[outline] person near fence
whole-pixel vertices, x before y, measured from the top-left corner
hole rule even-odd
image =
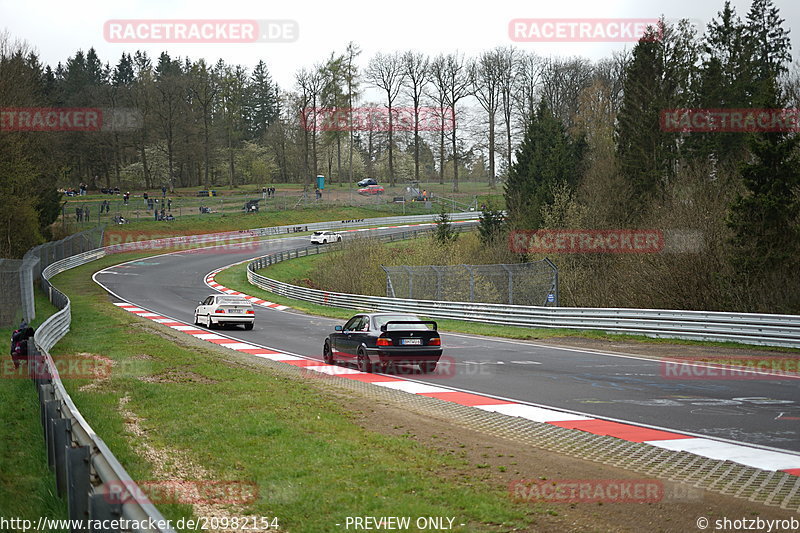
[[[130,196],[130,192],[126,192],[123,196],[123,202],[126,207],[127,207]]]
[[[11,346],[11,355],[15,368],[19,368],[20,363],[27,358],[28,352],[28,344],[34,335],[34,329],[28,326],[24,319],[19,328],[12,333]]]

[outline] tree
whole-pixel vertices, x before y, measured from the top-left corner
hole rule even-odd
[[[347,107],[352,111],[354,102],[359,97],[359,74],[358,69],[355,63],[356,58],[361,54],[361,50],[357,44],[351,41],[347,45],[344,63],[344,77],[347,87]],[[348,158],[348,181],[353,183],[353,156],[355,136],[354,127],[349,127]]]
[[[247,114],[250,120],[249,136],[250,140],[262,138],[271,124],[278,118],[278,91],[277,86],[273,81],[266,65],[262,59],[254,69],[250,79],[249,96],[247,103]]]
[[[453,228],[448,213],[445,211],[444,206],[441,206],[441,210],[435,223],[436,225],[433,237],[435,241],[441,245],[448,245],[456,241],[458,237],[457,233]]]
[[[488,134],[489,162],[489,184],[491,188],[495,187],[496,170],[495,165],[495,136],[496,116],[500,103],[500,94],[502,82],[503,56],[500,50],[496,49],[484,53],[470,65],[470,74],[473,92],[480,105],[487,113],[489,130]]]
[[[219,81],[215,72],[209,68],[204,59],[201,59],[192,65],[191,78],[189,90],[196,105],[195,107],[199,115],[201,123],[203,144],[203,184],[206,189],[210,189],[210,157],[212,142],[212,128],[213,112],[217,104],[220,91]]]
[[[431,64],[432,78],[433,82],[442,98],[442,121],[443,127],[445,122],[445,114],[449,114],[451,130],[451,145],[453,161],[453,192],[458,192],[458,169],[457,104],[463,99],[472,94],[469,72],[462,56],[457,54],[449,54],[445,56],[440,56]]]
[[[478,229],[481,242],[488,246],[495,244],[501,239],[505,232],[506,228],[506,223],[505,216],[502,210],[497,210],[490,207],[482,210],[479,220],[479,224]]]
[[[523,141],[516,153],[516,160],[510,170],[505,187],[505,195],[509,222],[512,227],[518,229],[539,229],[542,220],[541,211],[543,206],[552,202],[553,196],[553,188],[563,182],[574,186],[580,178],[585,145],[583,139],[573,140],[560,120],[555,117],[543,101],[531,119]]]
[[[749,144],[752,159],[741,166],[741,174],[745,192],[737,195],[730,208],[728,224],[733,231],[734,265],[740,273],[755,275],[778,271],[795,273],[800,255],[800,188],[800,157],[797,150],[800,139],[796,135],[778,132],[752,134]],[[781,107],[777,101],[770,107]]]
[[[696,72],[697,51],[693,43],[693,33],[687,21],[683,21],[676,26],[668,24],[662,19],[660,23],[660,32],[652,26],[634,48],[631,61],[626,68],[622,103],[617,117],[616,136],[618,165],[627,186],[620,199],[626,204],[629,223],[641,217],[653,201],[662,198],[664,188],[676,170],[680,155],[679,133],[662,131],[661,124],[661,114],[664,110],[687,107],[691,100],[689,89]]]
[[[174,192],[175,178],[175,153],[179,127],[179,123],[185,118],[185,88],[182,77],[181,65],[179,60],[172,60],[166,52],[161,53],[158,64],[155,69],[154,85],[157,96],[155,100],[155,113],[165,141],[165,147],[168,160],[168,183],[170,192]]]
[[[429,68],[429,61],[428,57],[420,53],[408,51],[403,56],[403,66],[405,75],[403,84],[412,101],[414,118],[414,136],[413,149],[415,170],[414,171],[414,181],[418,184],[420,177],[420,155],[419,114],[421,102],[425,87],[429,80],[430,73]]]
[[[385,92],[388,111],[388,163],[390,186],[395,186],[395,180],[393,150],[394,141],[393,136],[394,123],[393,118],[393,106],[402,86],[405,75],[403,62],[399,53],[389,54],[378,53],[370,59],[366,73],[368,81]]]

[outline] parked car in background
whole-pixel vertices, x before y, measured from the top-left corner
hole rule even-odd
[[[310,240],[311,244],[325,244],[333,242],[338,242],[342,241],[342,236],[338,233],[331,231],[316,231],[311,235]]]
[[[366,178],[361,180],[356,184],[360,187],[365,187],[371,185],[378,185],[378,182],[373,178]]]
[[[384,188],[378,185],[370,185],[360,189],[359,188],[358,193],[362,195],[377,195],[385,193]]]
[[[235,296],[219,294],[209,296],[196,307],[194,314],[194,325],[203,325],[210,329],[220,325],[243,325],[246,330],[252,330],[254,325],[254,310],[251,302],[241,296]]]

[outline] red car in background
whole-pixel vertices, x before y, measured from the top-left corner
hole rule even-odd
[[[358,189],[358,193],[362,195],[371,195],[382,194],[385,192],[383,187],[379,185],[370,185],[363,188]]]

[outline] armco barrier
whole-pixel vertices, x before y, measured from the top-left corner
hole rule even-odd
[[[141,496],[141,491],[103,441],[92,429],[74,404],[64,387],[49,350],[70,331],[71,307],[69,298],[50,283],[50,279],[60,273],[96,260],[110,254],[136,249],[125,245],[115,245],[91,250],[43,265],[41,284],[49,299],[59,310],[45,321],[35,332],[34,343],[29,345],[28,365],[39,395],[48,450],[49,463],[56,474],[58,492],[60,496],[66,495],[70,520],[105,519],[127,519],[143,526],[132,530],[138,533],[172,533],[174,529],[159,526],[167,523],[154,505]],[[354,221],[328,222],[235,232],[199,235],[195,242],[212,245],[222,237],[229,238],[236,235],[246,238],[304,231],[368,225],[409,224],[432,221],[436,215],[417,215],[406,217],[387,217]],[[178,243],[173,239],[167,238],[135,243],[149,249],[159,249]],[[453,219],[475,219],[479,213],[454,214]],[[110,497],[111,491],[119,496]],[[147,524],[157,524],[151,529]]]
[[[248,264],[247,275],[251,284],[278,295],[328,306],[362,310],[407,312],[429,317],[537,328],[552,328],[582,330],[600,330],[606,332],[691,340],[726,341],[746,344],[800,348],[800,316],[788,315],[693,311],[648,309],[551,307],[525,306],[499,304],[403,299],[340,293],[300,287],[265,277],[255,271],[277,262],[309,254],[308,248],[299,248],[262,257]]]

